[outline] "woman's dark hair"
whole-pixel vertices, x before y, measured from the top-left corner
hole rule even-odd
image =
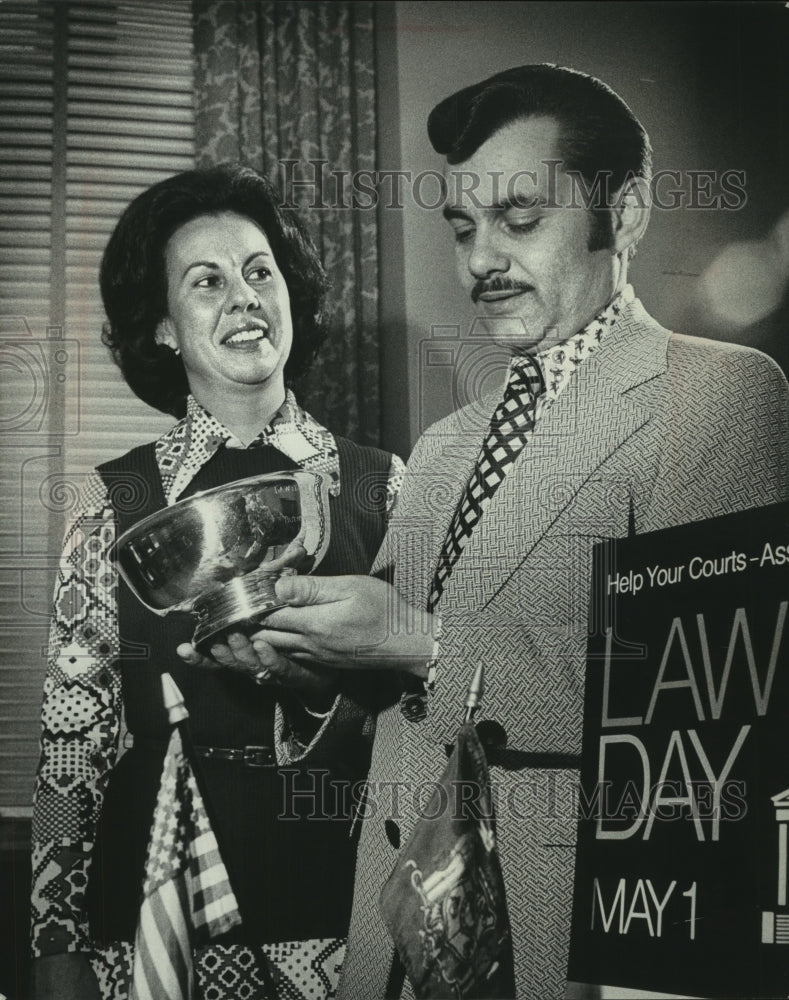
[[[651,180],[652,152],[648,134],[624,101],[602,81],[581,72],[551,64],[534,64],[509,69],[447,97],[431,111],[428,121],[428,134],[434,149],[447,157],[449,164],[462,163],[496,132],[517,120],[537,116],[550,116],[557,120],[561,129],[560,151],[567,171],[578,171],[591,191],[601,179],[607,179],[611,194],[617,192],[628,178]],[[592,219],[590,250],[609,248],[612,238],[610,206],[604,202],[591,205]]]
[[[295,213],[280,207],[274,187],[254,170],[238,165],[226,165],[184,172],[150,187],[131,202],[120,218],[104,252],[100,272],[100,287],[108,322],[104,324],[102,340],[108,346],[127,383],[139,398],[160,410],[180,418],[184,414],[189,388],[183,362],[170,348],[156,343],[156,327],[167,314],[167,287],[165,253],[169,238],[183,225],[199,216],[233,212],[254,222],[264,231],[289,291],[293,330],[293,346],[284,370],[288,386],[307,370],[326,334],[328,320],[324,309],[328,281],[315,247]]]

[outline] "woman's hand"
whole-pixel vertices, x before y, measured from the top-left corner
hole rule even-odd
[[[189,665],[205,669],[227,668],[247,675],[258,684],[274,684],[293,690],[312,708],[323,711],[329,708],[337,689],[335,671],[324,666],[296,662],[281,654],[264,641],[254,641],[240,633],[229,633],[226,643],[217,643],[210,647],[210,657],[202,655],[189,643],[178,645],[176,653]]]
[[[33,991],[31,1000],[101,1000],[101,991],[89,959],[86,953],[65,953],[35,959],[32,964]]]

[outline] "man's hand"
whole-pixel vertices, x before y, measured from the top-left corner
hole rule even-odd
[[[275,651],[299,663],[321,663],[340,668],[397,669],[425,678],[433,647],[435,621],[429,613],[415,609],[404,601],[393,587],[377,579],[364,576],[323,577],[307,576],[289,576],[277,580],[276,596],[287,605],[268,616],[261,631],[253,636],[254,649],[261,655],[268,656]]]
[[[230,633],[226,643],[217,643],[210,647],[210,657],[201,655],[192,644],[185,643],[178,646],[176,652],[189,665],[207,669],[227,668],[248,675],[250,679],[264,684],[269,683],[292,689],[312,706],[324,708],[330,704],[336,689],[334,671],[291,660],[264,643],[254,643],[242,633]]]
[[[101,1000],[101,990],[88,957],[85,953],[65,953],[35,959],[32,964],[33,980],[33,1000]]]

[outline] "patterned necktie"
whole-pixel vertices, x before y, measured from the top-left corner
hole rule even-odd
[[[435,574],[427,606],[429,612],[434,610],[443,592],[444,586],[484,510],[527,441],[534,428],[537,402],[545,387],[541,368],[534,358],[527,355],[513,360],[503,399],[492,416],[489,429],[475,467],[447,532]]]

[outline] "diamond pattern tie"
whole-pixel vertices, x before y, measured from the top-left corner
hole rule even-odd
[[[508,470],[520,453],[534,428],[537,402],[545,387],[541,369],[535,359],[527,355],[513,360],[503,398],[494,413],[475,468],[470,478],[447,532],[439,559],[427,605],[429,612],[434,610],[457,561],[490,500],[503,480]]]

